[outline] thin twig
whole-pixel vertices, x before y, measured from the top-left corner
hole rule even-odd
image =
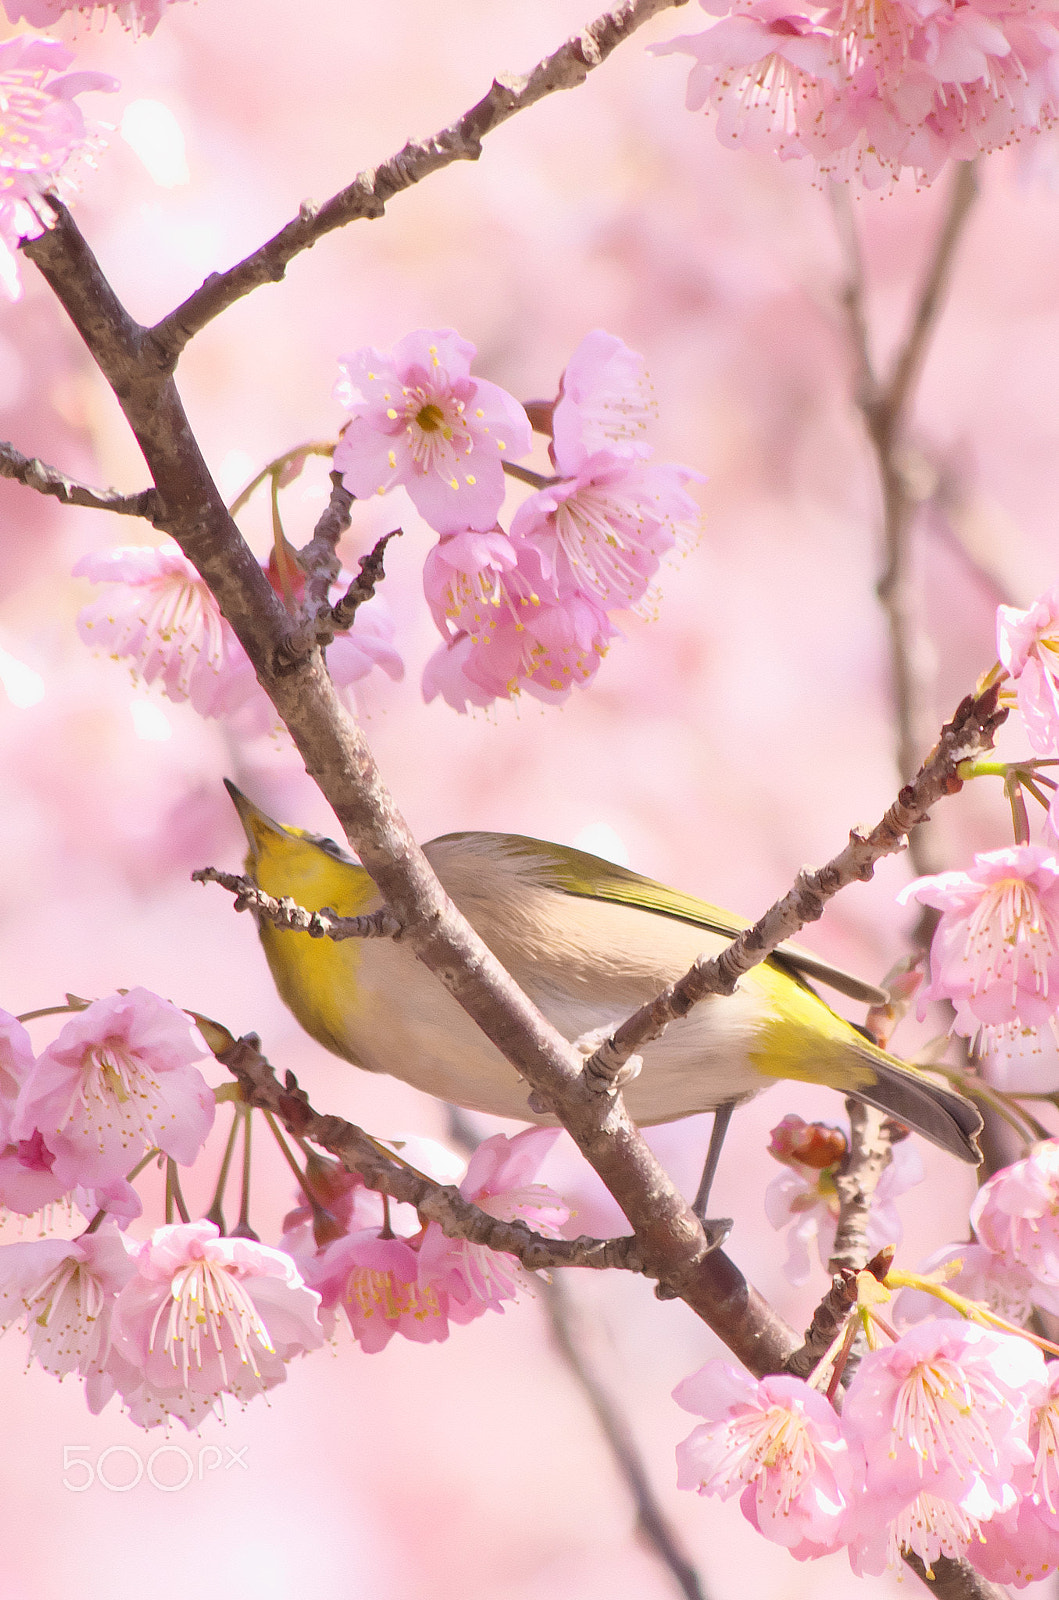
[[[265,283],[282,281],[289,261],[329,232],[355,220],[380,218],[390,198],[455,161],[478,159],[483,138],[496,127],[553,92],[576,87],[622,42],[660,11],[685,4],[687,0],[622,0],[523,75],[498,75],[486,95],[456,121],[423,141],[410,140],[391,160],[359,174],[352,183],[318,208],[303,204],[300,214],[257,250],[226,272],[211,274],[187,300],[159,322],[149,336],[161,369],[169,371],[190,339],[231,304]]]
[[[605,1041],[585,1065],[589,1083],[615,1076],[644,1044],[658,1037],[670,1022],[686,1015],[697,1002],[711,994],[732,994],[740,977],[808,922],[819,919],[828,900],[849,883],[871,879],[877,860],[902,848],[910,832],[927,818],[931,806],[942,796],[957,792],[963,786],[956,770],[967,752],[988,750],[1008,711],[998,704],[998,690],[995,685],[979,697],[966,696],[912,783],[905,785],[880,822],[868,833],[852,830],[849,844],[820,870],[800,873],[793,889],[713,959],[699,958],[687,974],[633,1014]]]
[[[833,1276],[847,1269],[855,1271],[863,1267],[869,1256],[866,1227],[879,1182],[892,1159],[892,1122],[884,1113],[850,1098],[845,1102],[851,1129],[850,1143],[846,1158],[835,1178],[839,1201],[839,1217],[828,1269]]]
[[[328,505],[318,520],[312,538],[298,553],[299,564],[306,575],[305,603],[307,608],[311,611],[326,603],[330,588],[339,575],[340,565],[336,551],[338,542],[344,532],[349,528],[354,497],[344,486],[341,473],[331,472],[332,489]]]
[[[672,1575],[687,1600],[706,1600],[700,1576],[686,1555],[674,1528],[666,1517],[652,1487],[641,1453],[626,1418],[589,1363],[566,1285],[558,1276],[544,1285],[544,1298],[555,1346],[589,1404],[635,1506],[640,1534]]]
[[[128,495],[113,489],[97,489],[72,478],[37,458],[26,457],[9,442],[0,440],[0,477],[13,479],[43,495],[54,497],[63,503],[103,510],[126,516],[139,517],[154,522],[161,517],[162,509],[160,498],[153,487]]]
[[[347,940],[379,937],[396,939],[402,931],[402,924],[386,906],[370,914],[351,917],[340,917],[328,908],[311,913],[289,897],[275,898],[262,891],[251,879],[208,866],[192,873],[192,882],[215,882],[235,895],[234,908],[238,913],[250,909],[259,917],[279,928],[307,933],[311,938],[326,938],[335,942]]]

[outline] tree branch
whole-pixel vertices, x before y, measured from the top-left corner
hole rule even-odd
[[[603,1240],[582,1236],[573,1240],[546,1238],[518,1220],[508,1222],[495,1218],[462,1197],[456,1187],[434,1182],[386,1149],[357,1126],[339,1117],[317,1113],[291,1073],[282,1087],[255,1036],[247,1034],[217,1056],[239,1082],[246,1103],[280,1117],[291,1134],[309,1140],[338,1159],[348,1171],[359,1173],[369,1187],[415,1207],[423,1218],[437,1222],[448,1237],[461,1238],[516,1256],[529,1271],[571,1266],[644,1271],[635,1238],[626,1237]]]
[[[598,1079],[616,1075],[642,1046],[660,1035],[670,1022],[685,1015],[708,994],[732,994],[740,978],[808,922],[819,919],[828,900],[849,883],[871,879],[878,860],[901,849],[911,830],[928,818],[930,808],[939,798],[959,791],[963,784],[956,771],[962,761],[991,747],[997,730],[1007,716],[1007,710],[999,705],[997,685],[978,697],[966,696],[912,783],[906,785],[871,833],[851,831],[849,844],[820,870],[800,872],[794,888],[715,958],[697,960],[688,973],[627,1019],[585,1064],[585,1071]]]
[[[37,458],[26,457],[9,442],[0,440],[0,477],[13,479],[45,496],[51,496],[64,503],[113,512],[117,514],[142,518],[155,522],[161,507],[154,487],[127,496],[114,489],[95,489],[72,478]]]
[[[523,75],[499,75],[485,96],[456,121],[423,141],[410,140],[397,154],[379,166],[360,173],[350,184],[318,208],[303,203],[299,215],[256,251],[228,271],[211,274],[196,292],[154,326],[150,336],[159,363],[170,370],[191,338],[231,304],[265,283],[282,281],[289,261],[329,232],[356,220],[380,218],[390,198],[457,160],[478,160],[483,138],[496,127],[553,92],[577,87],[617,46],[661,10],[685,4],[687,0],[622,0]]]

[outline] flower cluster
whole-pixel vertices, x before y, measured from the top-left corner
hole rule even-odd
[[[142,988],[105,998],[79,1009],[38,1056],[20,1020],[0,1011],[0,1205],[24,1217],[62,1200],[92,1220],[76,1239],[48,1237],[0,1245],[0,1330],[21,1322],[29,1338],[31,1357],[56,1376],[78,1374],[93,1413],[118,1394],[132,1422],[147,1428],[178,1418],[193,1429],[230,1396],[242,1403],[284,1381],[289,1360],[324,1343],[342,1312],[365,1351],[381,1350],[396,1331],[418,1342],[445,1339],[450,1323],[465,1323],[515,1297],[530,1281],[516,1258],[463,1239],[448,1239],[435,1222],[423,1223],[411,1206],[392,1204],[327,1157],[307,1155],[301,1205],[287,1217],[279,1249],[259,1244],[244,1217],[227,1238],[213,1220],[191,1221],[180,1193],[178,1169],[198,1159],[214,1119],[215,1097],[195,1065],[208,1051],[187,1015]],[[512,1139],[499,1135],[482,1143],[468,1165],[428,1139],[401,1142],[402,1158],[459,1187],[464,1198],[495,1218],[525,1222],[554,1238],[570,1214],[559,1197],[534,1179],[558,1131],[531,1129]],[[131,1180],[155,1156],[167,1158],[167,1223],[139,1241],[129,1231],[143,1209]],[[173,1198],[184,1221],[170,1219]],[[209,1214],[220,1216],[220,1191]]]
[[[792,8],[788,0],[700,0],[705,10],[722,19],[704,32],[650,47],[658,54],[680,52],[694,57],[687,88],[688,109],[716,108],[718,138],[761,152],[814,161],[819,172],[874,187],[891,182],[904,168],[914,169],[921,181],[931,182],[948,160],[968,161],[1054,123],[1058,105],[1056,67],[1059,39],[1056,8],[1038,0],[1019,0],[999,6],[988,0],[942,0],[851,0]]]
[[[643,360],[616,338],[597,329],[583,340],[566,367],[555,404],[535,408],[551,431],[550,457],[556,474],[520,504],[506,533],[497,522],[505,496],[504,463],[517,461],[531,449],[530,420],[521,405],[497,386],[470,376],[474,347],[450,330],[420,330],[400,341],[388,356],[370,348],[346,358],[336,395],[352,412],[333,458],[348,490],[361,498],[403,485],[422,517],[440,537],[425,563],[424,584],[428,603],[445,642],[426,667],[423,690],[428,700],[440,694],[459,711],[525,692],[555,703],[592,678],[616,631],[611,612],[650,605],[651,583],[664,552],[687,541],[696,510],[685,486],[700,476],[689,468],[653,463],[643,434],[651,406]]]
[[[738,1494],[742,1512],[764,1536],[787,1547],[797,1559],[811,1559],[846,1547],[852,1567],[860,1575],[881,1573],[911,1551],[929,1567],[941,1556],[965,1559],[987,1576],[1022,1586],[1059,1566],[1059,1382],[1036,1348],[1021,1338],[947,1320],[935,1319],[866,1354],[848,1386],[840,1416],[814,1386],[789,1376],[754,1379],[719,1360],[709,1363],[675,1390],[677,1402],[705,1419],[678,1448],[678,1486],[725,1498]]]
[[[769,1153],[787,1169],[768,1185],[764,1199],[766,1214],[774,1229],[787,1229],[788,1256],[783,1268],[787,1278],[798,1286],[808,1281],[811,1273],[810,1246],[815,1242],[821,1265],[826,1270],[834,1248],[840,1203],[834,1175],[846,1155],[849,1143],[842,1130],[806,1121],[791,1113],[771,1132]],[[887,1244],[899,1244],[903,1233],[895,1199],[923,1180],[922,1160],[911,1141],[903,1140],[893,1145],[891,1158],[877,1185],[864,1231],[869,1255]]]
[[[326,1197],[326,1224],[323,1232],[309,1228],[310,1213],[303,1207],[290,1215],[282,1242],[298,1266],[306,1282],[322,1296],[321,1315],[329,1332],[341,1311],[359,1344],[369,1353],[383,1349],[395,1333],[422,1344],[447,1339],[450,1322],[464,1324],[493,1309],[498,1311],[528,1285],[528,1276],[515,1257],[465,1240],[448,1238],[435,1221],[423,1225],[411,1207],[392,1205],[344,1173],[336,1188],[333,1174]],[[499,1134],[480,1145],[462,1174],[442,1148],[426,1140],[404,1141],[400,1152],[442,1182],[457,1182],[461,1196],[491,1216],[507,1221],[521,1220],[547,1237],[555,1237],[570,1213],[556,1193],[532,1180],[557,1134],[557,1130],[530,1129],[512,1138]]]
[[[293,1356],[320,1346],[325,1338],[318,1314],[319,1296],[305,1286],[288,1254],[246,1239],[221,1237],[214,1223],[205,1221],[161,1227],[141,1244],[129,1239],[110,1223],[71,1242],[48,1239],[0,1246],[0,1324],[6,1327],[23,1320],[35,1359],[58,1377],[77,1371],[84,1379],[88,1407],[96,1413],[118,1392],[132,1421],[148,1429],[176,1417],[193,1428],[229,1394],[244,1402],[280,1383]]]
[[[425,557],[426,600],[445,642],[426,665],[422,687],[428,700],[439,694],[460,711],[526,692],[555,703],[592,678],[617,630],[611,613],[654,606],[653,580],[665,552],[688,544],[697,511],[685,485],[702,477],[690,468],[652,462],[644,433],[652,405],[642,359],[616,338],[597,330],[584,338],[564,372],[556,402],[535,406],[539,427],[550,430],[553,475],[524,474],[542,486],[522,501],[507,533],[497,524],[507,481],[503,465],[529,453],[530,419],[521,404],[495,384],[470,376],[474,347],[450,330],[421,330],[400,341],[388,356],[367,348],[345,359],[336,393],[351,413],[334,452],[334,464],[351,494],[364,499],[402,486],[440,540]],[[179,550],[166,546],[126,548],[85,556],[73,572],[103,586],[100,597],[80,613],[78,627],[84,641],[132,662],[134,673],[207,716],[239,717],[255,733],[274,724],[245,653],[201,577]],[[358,607],[352,629],[328,646],[327,663],[337,687],[347,686],[377,666],[396,678],[402,670],[385,601],[378,597]],[[305,580],[287,546],[282,577],[272,560],[265,571],[289,607],[300,602]],[[305,456],[293,452],[278,487],[299,471]]]
[[[0,103],[4,107],[0,134],[0,285],[11,300],[19,298],[20,288],[16,253],[20,239],[40,233],[39,195],[55,187],[61,171],[73,154],[86,145],[86,124],[75,97],[89,90],[115,91],[118,87],[116,79],[97,72],[66,72],[74,57],[61,43],[47,38],[22,35],[0,42]],[[34,9],[49,12],[54,8],[42,4]]]

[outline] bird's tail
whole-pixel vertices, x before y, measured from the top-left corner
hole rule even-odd
[[[983,1157],[976,1140],[983,1127],[981,1115],[969,1099],[918,1070],[903,1064],[865,1040],[858,1052],[872,1071],[874,1082],[859,1084],[852,1092],[856,1097],[918,1132],[935,1144],[968,1163],[979,1165]]]

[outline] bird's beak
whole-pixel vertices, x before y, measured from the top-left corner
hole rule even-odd
[[[259,809],[226,777],[223,781],[244,828],[250,848],[251,856],[256,859],[268,834],[282,834],[284,830],[280,826]]]

